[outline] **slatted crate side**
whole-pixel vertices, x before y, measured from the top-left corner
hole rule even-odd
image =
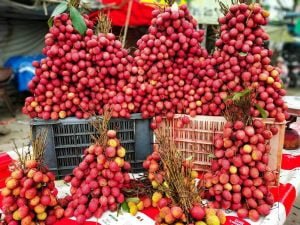
[[[190,123],[181,128],[177,127],[178,121],[184,116],[178,114],[171,120],[164,119],[162,125],[161,125],[166,135],[172,138],[175,143],[177,147],[183,154],[185,158],[192,156],[195,161],[195,169],[201,171],[209,171],[213,152],[214,148],[213,144],[214,136],[217,134],[222,134],[223,128],[226,121],[225,117],[207,116],[202,116],[190,117]],[[278,128],[278,134],[274,135],[270,141],[271,149],[269,163],[269,168],[274,171],[278,171],[277,175],[279,173],[281,164],[281,160],[284,137],[285,127],[285,123],[279,123],[274,121],[274,119],[262,119],[268,128],[274,126]]]
[[[39,119],[33,119],[31,122],[31,127],[34,138],[39,133],[46,131],[45,135],[47,135],[46,141],[45,158],[45,162],[52,171],[56,172],[58,178],[61,178],[66,175],[71,173],[73,168],[79,164],[82,159],[84,149],[90,145],[93,141],[92,136],[97,134],[96,130],[91,123],[92,118],[87,120],[74,118],[66,118],[66,119],[55,121],[47,121]],[[126,150],[126,155],[125,159],[132,164],[133,171],[141,172],[142,168],[142,162],[152,150],[153,135],[150,129],[150,119],[146,120],[141,118],[140,114],[133,114],[130,119],[110,119],[109,128],[117,131],[117,135],[122,145]]]
[[[275,174],[277,175],[276,180],[278,184],[279,180],[280,170],[281,167],[282,155],[284,140],[286,123],[284,122],[280,122],[282,123],[277,122],[276,123],[274,119],[264,119],[264,121],[268,129],[272,126],[276,126],[274,127],[278,128],[278,133],[271,138],[270,142],[271,150],[269,156],[269,165],[268,163],[269,168],[273,171],[277,171],[279,173]]]
[[[193,118],[190,118],[190,123],[182,128],[177,127],[178,122],[183,116],[178,114],[174,116],[173,120],[164,120],[162,126],[164,131],[167,136],[171,137],[177,147],[183,154],[185,158],[192,156],[195,165],[195,169],[201,171],[209,171],[211,163],[211,155],[213,152],[213,143],[214,135],[218,133],[222,133],[222,129],[226,120],[222,117],[211,117],[197,116]]]

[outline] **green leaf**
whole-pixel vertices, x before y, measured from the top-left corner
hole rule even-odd
[[[238,100],[242,97],[250,93],[250,90],[249,89],[245,89],[245,90],[241,92],[237,92],[233,94],[232,100],[234,101]]]
[[[208,154],[208,158],[216,158],[214,154]]]
[[[133,198],[128,198],[127,197],[126,202],[132,202],[137,203],[141,200],[137,197],[131,197]]]
[[[52,28],[54,17],[50,17],[47,22],[48,24],[49,29],[51,26]]]
[[[193,156],[190,156],[185,159],[188,161],[189,161],[193,159]]]
[[[240,52],[239,55],[242,56],[247,56],[248,53]]]
[[[67,10],[67,4],[66,2],[62,2],[56,6],[51,15],[49,19],[48,20],[48,26],[51,27],[53,25],[53,21],[54,17],[61,14]]]
[[[129,212],[129,207],[127,202],[126,201],[122,203],[121,206],[123,211],[128,212]]]
[[[67,10],[67,4],[66,2],[62,2],[56,6],[51,15],[51,17],[54,17],[61,14]]]
[[[260,113],[262,117],[263,118],[267,118],[267,114],[265,110],[258,104],[255,104],[255,106],[258,110]]]
[[[74,7],[72,5],[70,8],[70,15],[72,23],[75,29],[82,35],[84,35],[86,31],[87,27],[83,18],[79,11]]]
[[[118,216],[123,214],[122,205],[120,204],[118,204],[117,209],[117,218]]]

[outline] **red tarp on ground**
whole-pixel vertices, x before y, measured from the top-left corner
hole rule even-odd
[[[10,173],[9,168],[9,166],[12,162],[13,161],[11,157],[7,154],[2,154],[1,152],[0,157],[0,189],[4,187],[5,187],[5,181],[8,176],[9,178]]]
[[[132,8],[129,23],[130,26],[138,26],[149,25],[151,21],[152,17],[151,12],[152,14],[153,7],[147,5],[139,2],[138,0],[133,0]],[[129,1],[127,0],[102,0],[102,3],[110,5],[111,4],[115,2],[116,6],[121,5],[121,8],[117,9],[113,9],[105,10],[105,12],[107,12],[109,16],[112,21],[112,25],[117,26],[124,26],[125,24],[128,6]],[[99,11],[95,11],[90,14],[90,18],[95,18],[99,15]],[[127,2],[123,6],[123,1]]]

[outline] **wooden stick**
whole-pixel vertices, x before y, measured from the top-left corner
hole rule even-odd
[[[133,0],[130,0],[128,4],[127,14],[126,16],[125,27],[124,34],[122,42],[122,47],[124,48],[126,40],[128,30],[130,19],[132,8]]]

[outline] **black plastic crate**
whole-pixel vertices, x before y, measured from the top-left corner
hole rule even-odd
[[[96,135],[96,130],[91,124],[91,119],[86,120],[72,117],[55,121],[50,120],[34,119],[30,121],[33,139],[40,133],[44,131],[47,136],[46,141],[45,157],[44,158],[46,164],[50,170],[56,173],[57,178],[61,178],[68,174],[71,174],[73,168],[79,164],[82,158],[83,150],[92,143],[92,135]],[[109,126],[109,128],[117,131],[117,135],[122,145],[126,150],[126,160],[130,162],[134,172],[140,172],[143,170],[142,165],[143,160],[152,152],[153,133],[150,127],[150,119],[142,119],[140,114],[132,114],[131,119],[111,119]]]

